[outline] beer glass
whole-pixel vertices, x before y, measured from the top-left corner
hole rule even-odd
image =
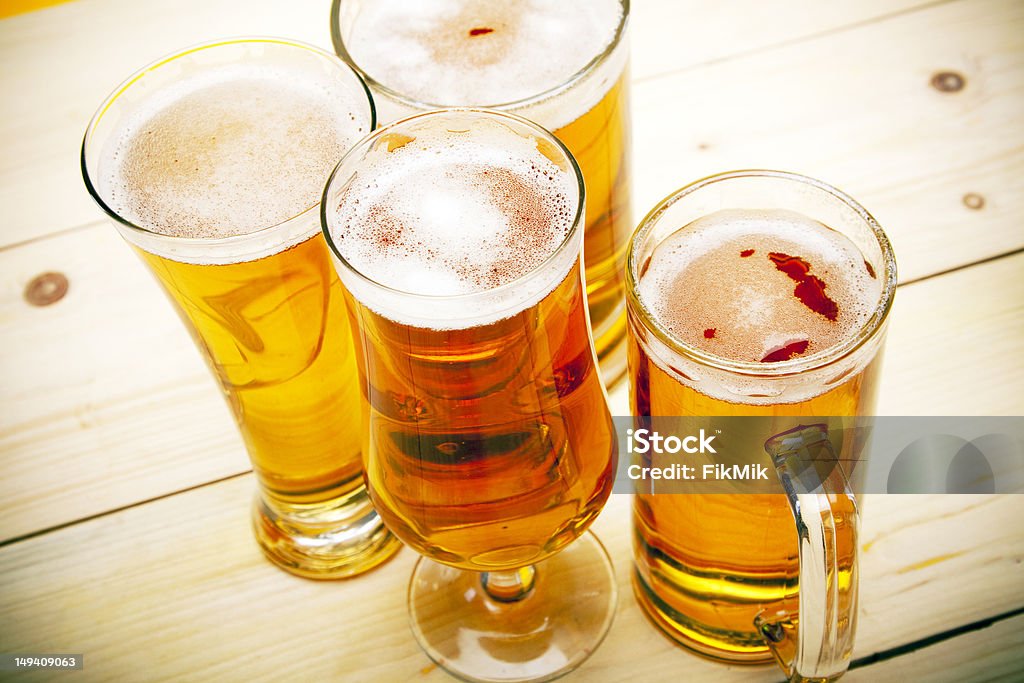
[[[401,545],[386,529],[368,500],[362,478],[355,359],[339,281],[319,231],[319,200],[324,182],[343,152],[375,125],[373,103],[359,76],[334,56],[308,45],[270,38],[225,40],[190,48],[153,63],[127,79],[104,102],[89,125],[82,148],[82,170],[88,191],[160,282],[221,386],[247,447],[259,487],[252,514],[256,538],[266,557],[289,572],[312,578],[339,578],[364,572],[392,555]]]
[[[630,0],[565,0],[555,3],[515,3],[474,0],[407,2],[403,0],[333,0],[331,28],[335,51],[362,74],[374,94],[381,123],[422,111],[448,106],[486,107],[523,115],[549,130],[567,146],[579,164],[586,182],[585,271],[589,313],[602,377],[609,386],[625,373],[624,271],[626,247],[632,228],[630,177],[631,142],[627,31]]]
[[[767,463],[778,493],[701,493],[697,486],[681,494],[638,493],[634,502],[634,591],[642,608],[656,625],[682,645],[708,657],[729,662],[761,662],[775,655],[793,681],[836,679],[847,668],[856,623],[858,513],[850,462],[837,463],[829,439],[829,425],[872,413],[887,319],[896,287],[896,265],[889,241],[875,220],[851,198],[824,183],[799,175],[770,171],[738,171],[699,180],[672,195],[647,214],[631,240],[628,264],[629,373],[634,416],[690,416],[736,426],[735,416],[764,418],[732,437],[741,458],[751,463]],[[815,486],[802,487],[793,474],[793,458],[810,454],[831,458],[832,472]]]
[[[616,591],[609,558],[591,534],[580,537],[600,511],[612,487],[617,448],[588,328],[580,261],[585,189],[571,155],[556,138],[523,118],[490,110],[452,109],[416,115],[377,130],[350,150],[333,174],[322,201],[324,231],[346,291],[347,308],[356,338],[364,412],[363,446],[369,495],[391,531],[422,555],[408,588],[413,632],[429,656],[445,669],[467,680],[545,680],[576,667],[602,640],[614,615]]]

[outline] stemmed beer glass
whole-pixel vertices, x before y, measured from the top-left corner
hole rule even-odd
[[[331,176],[322,201],[322,221],[346,294],[364,400],[364,454],[369,495],[390,530],[422,555],[408,588],[413,632],[429,656],[448,671],[468,681],[549,680],[579,665],[602,640],[613,618],[617,594],[608,555],[587,529],[611,492],[617,454],[614,434],[588,324],[580,255],[584,221],[584,188],[579,169],[567,149],[547,131],[515,115],[476,109],[450,109],[413,116],[378,130],[349,151]]]

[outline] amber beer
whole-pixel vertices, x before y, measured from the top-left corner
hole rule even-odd
[[[206,44],[160,61],[120,87],[101,108],[87,134],[82,158],[89,189],[162,284],[219,381],[243,436],[261,490],[254,509],[254,528],[263,551],[278,565],[303,576],[327,578],[360,573],[388,557],[398,546],[371,509],[362,479],[355,355],[345,316],[341,286],[319,231],[318,198],[331,169],[351,144],[373,127],[373,110],[358,76],[332,56],[311,47],[269,38]]]
[[[535,304],[503,320],[460,329],[442,330],[402,324],[352,302],[361,319],[369,366],[377,369],[367,387],[372,406],[368,474],[371,498],[390,529],[420,553],[442,563],[478,571],[516,568],[554,554],[586,529],[605,503],[610,486],[609,432],[596,373],[589,368],[591,349],[584,315],[579,266],[574,264],[556,288]],[[538,383],[541,374],[553,377]]]
[[[584,531],[609,496],[614,462],[611,425],[588,333],[574,223],[578,176],[558,163],[562,152],[544,138],[521,132],[521,122],[475,111],[457,111],[411,118],[383,134],[354,161],[347,157],[328,191],[324,218],[349,297],[348,306],[363,351],[360,370],[368,411],[366,476],[372,501],[391,530],[421,554],[449,565],[477,571],[519,568],[554,554]]]
[[[217,265],[186,263],[136,248],[202,341],[200,347],[227,395],[264,493],[284,504],[313,504],[351,494],[362,487],[358,429],[359,395],[352,387],[355,377],[355,356],[345,319],[342,292],[322,240],[315,235],[281,251],[249,261]]]
[[[444,106],[485,106],[522,115],[551,130],[570,149],[582,171],[587,185],[585,248],[587,300],[602,375],[608,383],[615,381],[625,370],[624,266],[627,241],[632,227],[630,188],[630,128],[627,27],[629,0],[567,0],[556,3],[516,3],[461,0],[455,3],[427,0],[423,2],[335,0],[332,28],[336,52],[361,71],[372,88],[384,122],[419,111]]]
[[[787,415],[827,422],[841,416],[867,416],[873,411],[885,321],[895,287],[895,269],[887,239],[870,216],[843,194],[807,178],[774,172],[741,172],[708,178],[684,189],[661,204],[641,224],[631,246],[629,280],[629,365],[632,412],[639,416],[764,417],[785,426]],[[709,657],[736,662],[759,662],[772,657],[764,636],[754,627],[757,615],[798,610],[797,537],[789,505],[783,494],[699,493],[637,495],[634,510],[635,595],[649,617],[679,643]],[[752,462],[770,463],[762,445],[772,432],[752,435],[744,446]]]

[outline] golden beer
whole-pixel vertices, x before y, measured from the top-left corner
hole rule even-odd
[[[711,657],[731,661],[761,662],[772,658],[767,645],[753,625],[758,613],[793,609],[798,598],[797,545],[789,504],[783,494],[693,494],[637,495],[634,502],[634,589],[648,616],[675,639],[691,649]],[[636,387],[631,393],[631,411],[638,415],[665,416],[852,416],[872,413],[880,358],[830,391],[798,403],[757,406],[712,398],[683,383],[657,365],[637,342],[631,339],[629,349],[630,377]]]
[[[838,192],[797,175],[751,171],[712,177],[684,189],[651,212],[635,236],[630,258],[629,309],[630,402],[633,414],[644,416],[696,416],[708,419],[758,415],[785,430],[789,416],[832,424],[843,416],[871,415],[874,406],[885,321],[895,286],[895,268],[888,242],[869,215]],[[754,622],[758,616],[799,611],[797,534],[786,495],[710,493],[637,494],[634,505],[634,592],[647,615],[672,638],[702,655],[733,662],[760,662],[772,658],[769,646]],[[752,462],[769,462],[763,444],[775,429],[739,443]],[[835,506],[837,520],[856,512]]]
[[[137,249],[201,341],[200,347],[225,391],[264,493],[285,504],[315,504],[350,494],[363,486],[359,444],[359,396],[355,388],[355,356],[345,316],[343,293],[323,241],[316,234],[298,244],[262,258],[230,264],[210,265],[179,262]]]
[[[596,106],[572,122],[555,130],[554,134],[565,143],[579,163],[587,185],[587,224],[584,243],[588,308],[593,327],[594,340],[603,376],[611,385],[625,369],[622,348],[625,331],[624,301],[626,248],[632,228],[630,173],[631,133],[628,72],[623,71],[617,81]]]
[[[419,553],[440,562],[478,572],[512,569],[544,559],[575,539],[594,520],[609,495],[612,475],[607,410],[592,362],[578,267],[574,265],[560,284],[535,305],[503,320],[464,329],[437,330],[394,322],[351,299],[348,304],[360,319],[370,373],[365,387],[371,410],[367,475],[372,501],[391,530]]]
[[[557,3],[512,3],[463,0],[455,4],[430,0],[418,3],[334,0],[332,28],[336,51],[363,74],[374,92],[384,123],[418,111],[445,106],[485,106],[522,115],[548,128],[570,149],[583,173],[587,187],[584,247],[589,314],[602,375],[609,384],[620,377],[625,368],[624,266],[626,246],[632,226],[630,184],[630,123],[627,24],[630,5],[622,0],[569,0]]]
[[[475,681],[516,671],[519,679],[573,669],[603,636],[614,613],[615,586],[607,556],[592,536],[580,538],[611,494],[617,447],[589,331],[580,260],[583,190],[577,168],[561,142],[527,120],[494,111],[457,109],[417,115],[380,129],[345,156],[328,185],[323,204],[324,230],[335,253],[357,342],[364,404],[366,478],[371,498],[391,531],[422,555],[409,590],[413,629],[427,653],[448,670]]]
[[[344,312],[342,288],[318,229],[318,200],[329,171],[353,142],[373,127],[373,110],[359,77],[333,57],[314,48],[269,38],[203,45],[165,59],[128,81],[105,103],[88,131],[82,157],[89,189],[160,282],[221,385],[247,447],[260,488],[254,511],[255,533],[264,553],[283,568],[306,577],[329,578],[360,573],[384,560],[399,547],[371,509],[362,479],[355,355]]]

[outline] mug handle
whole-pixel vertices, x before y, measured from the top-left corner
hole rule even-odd
[[[824,424],[800,426],[769,438],[764,445],[773,462],[791,508],[797,530],[799,554],[799,608],[795,611],[780,610],[770,614],[763,610],[756,618],[755,624],[791,683],[825,683],[839,679],[849,666],[857,619],[859,510],[847,477],[828,438],[828,427]]]

